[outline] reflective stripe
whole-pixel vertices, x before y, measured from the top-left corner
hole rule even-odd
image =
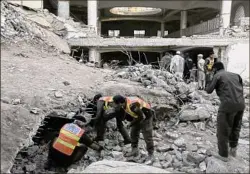
[[[130,106],[132,104],[130,99],[128,98],[127,97],[127,101],[126,104],[127,102],[125,112],[131,116],[135,118],[138,118],[138,115],[131,111]]]
[[[72,139],[76,141],[79,141],[80,137],[78,137],[78,136],[71,133],[63,129],[59,132],[66,135]]]
[[[130,107],[132,103],[138,102],[140,105],[140,109],[144,108],[151,109],[150,105],[141,99],[137,97],[127,97],[126,100],[127,101],[126,104],[126,108],[125,112],[129,114],[131,116],[135,118],[138,118],[138,115],[135,113],[131,111]]]
[[[83,134],[84,132],[84,130],[78,126],[72,123],[67,123],[61,128],[59,136],[56,140],[53,145],[53,149],[54,148],[62,153],[67,155],[71,155],[73,152],[75,148],[75,147],[80,145],[79,140]],[[71,131],[73,132],[68,132]],[[76,133],[73,133],[74,132]]]
[[[107,96],[109,97],[103,97],[98,100],[105,101],[105,105],[104,105],[103,109],[106,110],[109,108],[109,103],[112,102],[113,102],[113,97],[111,96]]]
[[[57,138],[57,142],[58,142],[64,145],[69,148],[74,149],[75,149],[76,146],[75,146],[71,144],[66,142],[59,138]]]

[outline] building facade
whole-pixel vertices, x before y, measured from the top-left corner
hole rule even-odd
[[[116,1],[94,0],[49,0],[27,1],[20,0],[14,1],[33,8],[45,8],[63,18],[73,17],[75,21],[79,21],[85,23],[95,31],[97,37],[101,37],[103,42],[108,45],[95,46],[90,42],[96,42],[95,38],[87,38],[86,43],[91,44],[88,46],[80,41],[68,41],[71,44],[88,48],[89,62],[100,62],[101,58],[101,53],[116,51],[122,48],[122,38],[129,42],[135,43],[135,46],[132,44],[126,48],[133,51],[156,52],[161,56],[168,46],[174,45],[162,45],[157,42],[172,43],[161,39],[188,37],[194,35],[214,34],[223,35],[225,29],[231,26],[238,25],[242,17],[249,17],[249,1],[241,0],[224,0],[206,1],[202,0],[198,1],[160,1],[154,0],[148,1],[144,0],[132,1]],[[146,45],[139,42],[155,43]],[[116,44],[121,46],[119,48],[115,47]],[[191,46],[187,44],[186,46]]]

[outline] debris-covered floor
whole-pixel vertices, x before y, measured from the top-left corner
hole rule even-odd
[[[167,124],[163,121],[159,121],[157,124],[159,128],[154,130],[155,155],[156,160],[152,165],[156,167],[165,169],[169,171],[175,172],[179,171],[191,173],[209,173],[210,170],[217,166],[213,166],[213,160],[217,160],[210,157],[210,150],[216,148],[215,129],[211,127],[203,122],[180,122],[176,127],[172,121],[167,122],[173,124]],[[140,155],[135,158],[126,158],[122,155],[130,150],[130,145],[123,145],[122,137],[116,129],[115,121],[111,120],[108,125],[105,141],[100,143],[105,146],[105,150],[100,154],[90,149],[81,161],[72,165],[69,169],[83,169],[92,163],[103,159],[119,161],[131,161],[139,163],[143,163],[145,161],[147,153],[145,147],[142,135],[140,137],[140,141],[139,145],[140,149]],[[51,172],[66,173],[65,169],[56,168],[52,168],[48,171],[43,168],[47,160],[48,146],[47,147],[48,142],[41,139],[38,144],[23,148],[18,154],[11,172],[14,173],[49,173]],[[247,163],[249,160],[248,145],[246,140],[241,139],[239,147],[239,155],[241,159],[241,163],[246,165],[240,165],[239,162],[233,165],[238,172],[242,173],[247,170]],[[88,127],[88,132],[91,132],[91,127]],[[244,133],[247,133],[245,129],[243,129]],[[90,135],[94,136],[94,132]],[[44,137],[48,139],[52,137]],[[37,137],[38,133],[35,137]]]

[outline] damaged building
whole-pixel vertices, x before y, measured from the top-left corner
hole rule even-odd
[[[183,53],[187,52],[190,53],[191,58],[196,60],[197,54],[203,53],[206,58],[209,52],[214,51],[217,57],[227,64],[227,47],[235,43],[246,43],[243,35],[236,33],[240,30],[245,30],[244,26],[249,25],[249,1],[240,1],[236,0],[222,1],[131,1],[104,1],[92,0],[78,1],[56,0],[43,0],[30,3],[29,1],[14,1],[34,8],[45,8],[62,18],[72,18],[76,21],[85,23],[90,31],[92,31],[92,35],[86,36],[75,36],[69,39],[68,42],[72,48],[78,48],[78,54],[82,59],[84,58],[93,63],[97,63],[110,62],[110,60],[118,60],[127,62],[128,56],[127,51],[137,61],[144,63],[157,63],[163,57],[165,52],[179,50]],[[237,35],[238,39],[231,39],[229,35]]]
[[[128,173],[132,171],[136,173],[176,173],[180,172],[191,173],[246,173],[249,169],[249,102],[249,1],[242,0],[192,1],[152,1],[147,0],[129,1],[73,0],[37,0],[31,1],[15,0],[1,2],[1,70],[2,76],[1,95],[1,121],[2,137],[8,141],[1,141],[1,173],[97,173],[109,172]],[[95,137],[95,131],[90,123],[95,113],[94,109],[93,98],[97,93],[101,93],[105,96],[113,96],[118,94],[126,96],[137,96],[150,103],[155,115],[153,135],[156,159],[151,166],[144,164],[147,156],[147,152],[142,133],[140,134],[139,147],[140,153],[137,159],[125,158],[124,154],[131,150],[130,144],[125,145],[122,137],[117,130],[116,119],[110,120],[107,124],[105,139],[99,143],[105,148],[100,154],[91,149],[86,152],[82,159],[68,168],[62,170],[56,167],[49,169],[45,166],[48,160],[48,146],[65,123],[71,123],[76,116],[86,119],[86,132],[90,135],[91,139]],[[226,163],[214,158],[210,152],[218,147],[216,142],[217,114],[220,102],[215,92],[210,95],[204,90],[198,90],[196,79],[187,83],[181,78],[159,67],[165,53],[175,54],[179,50],[184,57],[186,52],[197,63],[197,54],[203,54],[205,60],[212,50],[218,59],[225,63],[227,70],[240,74],[244,80],[244,97],[247,105],[243,117],[239,143],[238,157]],[[130,131],[128,122],[124,121],[125,130]]]

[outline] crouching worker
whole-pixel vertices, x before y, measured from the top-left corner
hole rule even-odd
[[[81,120],[76,120],[72,123],[68,123],[63,126],[60,130],[59,136],[50,144],[48,158],[48,162],[45,166],[46,169],[49,169],[53,163],[53,166],[65,168],[65,169],[75,162],[79,161],[85,154],[87,152],[88,148],[89,147],[99,152],[104,148],[99,145],[94,143],[93,142],[90,138],[89,138],[85,132],[84,128],[84,124]]]
[[[154,160],[154,153],[153,132],[153,112],[150,105],[139,97],[125,97],[118,95],[114,97],[114,102],[118,111],[120,107],[120,111],[124,111],[119,114],[123,118],[125,114],[125,117],[124,119],[130,122],[129,126],[131,129],[130,135],[131,139],[131,143],[132,151],[129,153],[124,155],[128,157],[135,156],[139,155],[139,150],[138,146],[140,131],[142,131],[143,136],[146,143],[146,147],[148,152],[148,157],[146,161],[146,164],[151,164]]]
[[[98,100],[97,104],[96,121],[95,127],[97,132],[97,137],[96,135],[95,141],[103,141],[104,139],[104,137],[106,126],[107,121],[112,120],[110,119],[116,118],[116,121],[117,127],[122,136],[124,140],[124,144],[130,144],[131,142],[131,140],[128,133],[124,127],[123,122],[123,117],[121,117],[119,113],[121,111],[119,110],[115,110],[115,108],[113,108],[114,101],[118,100],[117,99],[117,97],[107,96],[109,97],[102,97]]]

